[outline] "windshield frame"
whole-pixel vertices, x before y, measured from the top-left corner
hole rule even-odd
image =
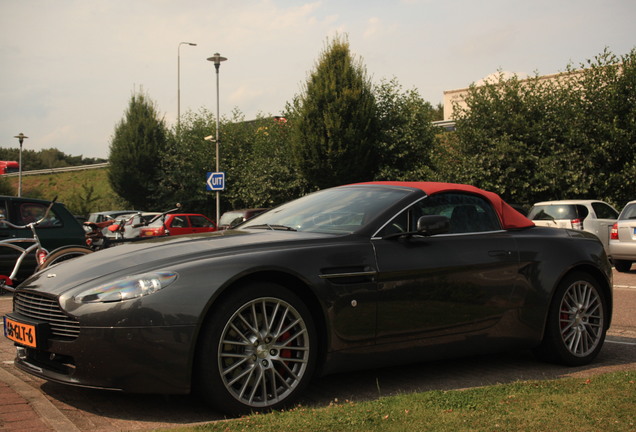
[[[390,210],[401,204],[406,198],[424,193],[408,187],[392,187],[376,185],[350,185],[321,190],[304,196],[296,200],[289,202],[260,215],[256,216],[241,224],[240,229],[262,229],[295,231],[339,235],[358,233],[371,228],[380,217],[384,223],[387,216],[381,217],[388,212],[392,217],[395,211]]]

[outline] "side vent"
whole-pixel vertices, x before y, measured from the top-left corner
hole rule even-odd
[[[375,276],[377,272],[369,267],[365,266],[353,266],[348,267],[337,267],[321,269],[321,274],[318,276],[322,279],[326,279],[335,284],[357,284],[373,282]]]

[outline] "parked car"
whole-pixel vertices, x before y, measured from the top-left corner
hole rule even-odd
[[[37,227],[36,232],[44,248],[51,252],[63,246],[76,245],[85,246],[85,232],[81,225],[62,203],[55,202],[47,219]],[[51,201],[24,197],[6,196],[0,196],[0,217],[16,225],[22,226],[40,219],[45,213]],[[0,247],[0,274],[10,274],[20,253],[7,247]],[[15,238],[33,238],[32,232],[28,229],[18,229],[10,227],[4,224],[0,224],[0,240]],[[36,267],[35,257],[29,254],[23,263],[18,274],[18,280],[22,280],[32,273]]]
[[[126,214],[116,217],[112,226],[123,222],[123,238],[129,239],[136,238],[141,236],[141,229],[158,216],[162,214],[158,212],[138,212],[130,214]],[[108,233],[105,235],[110,238],[116,237],[115,233],[107,227]]]
[[[636,261],[636,201],[629,201],[619,215],[617,222],[613,226],[610,234],[609,247],[609,255],[617,271],[622,272],[627,272],[631,270],[632,263]]]
[[[201,214],[174,213],[168,214],[163,217],[156,220],[147,226],[140,229],[140,236],[144,237],[163,236],[168,235],[173,236],[216,231],[216,226],[212,220]]]
[[[110,211],[106,211],[90,213],[88,218],[88,222],[99,223],[108,221],[116,218],[123,215],[135,213],[138,211],[136,210],[114,210]]]
[[[596,200],[562,200],[558,201],[550,201],[535,203],[528,213],[528,217],[537,225],[558,228],[567,228],[587,231],[593,233],[601,240],[607,253],[609,252],[609,237],[611,229],[618,217],[618,211],[610,205],[602,201]]]
[[[251,208],[249,209],[233,210],[223,213],[220,218],[218,228],[220,230],[231,229],[251,218],[260,214],[268,210],[267,208]]]
[[[237,230],[154,239],[124,244],[56,266],[54,276],[42,271],[23,283],[15,292],[14,311],[6,316],[6,336],[17,344],[16,367],[47,380],[79,386],[145,393],[188,393],[194,388],[216,409],[232,414],[281,408],[294,402],[315,375],[387,365],[516,349],[533,349],[540,358],[569,365],[585,365],[600,352],[612,317],[612,269],[599,239],[589,232],[538,227],[495,195],[468,185],[421,182],[376,182],[350,185],[318,191],[248,220]],[[42,314],[35,302],[48,305]]]

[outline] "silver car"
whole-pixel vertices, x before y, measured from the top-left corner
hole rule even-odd
[[[633,262],[636,261],[636,201],[629,201],[621,212],[617,221],[613,226],[610,234],[609,247],[609,254],[617,271],[622,272],[629,272]]]
[[[136,238],[140,236],[141,227],[146,225],[162,213],[158,212],[138,212],[133,214],[127,214],[117,217],[113,225],[116,225],[123,222],[123,232],[121,233],[125,239]],[[118,238],[116,233],[109,231],[109,227],[104,228],[104,236],[111,238]]]
[[[578,229],[590,232],[594,234],[600,239],[604,246],[607,253],[609,254],[609,238],[611,229],[618,218],[618,211],[608,204],[599,200],[562,200],[558,201],[548,201],[536,203],[529,211],[528,216],[536,225],[558,228]]]

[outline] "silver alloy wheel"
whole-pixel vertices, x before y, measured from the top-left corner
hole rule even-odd
[[[218,365],[221,378],[228,392],[241,403],[254,408],[266,408],[286,399],[301,381],[306,372],[310,354],[310,342],[305,321],[296,309],[288,303],[280,299],[269,297],[254,299],[245,304],[234,313],[225,326],[218,346]]]
[[[585,280],[575,282],[568,287],[561,301],[559,312],[559,324],[561,337],[566,348],[573,355],[579,357],[585,357],[594,351],[603,337],[604,317],[604,311],[602,301],[599,294],[594,286]]]

